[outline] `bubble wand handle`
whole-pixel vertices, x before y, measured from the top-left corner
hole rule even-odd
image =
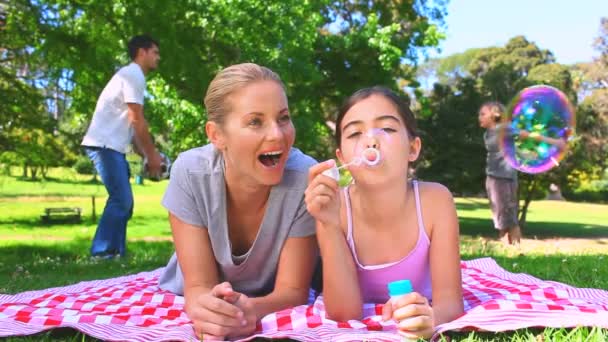
[[[348,163],[340,165],[342,166],[336,167],[339,170],[343,168],[347,167],[351,165],[355,165],[356,166],[361,165],[362,161],[362,158],[360,157],[356,157]]]
[[[369,148],[365,150],[364,149],[363,153],[372,153],[374,158],[372,160],[361,157],[363,156],[358,156],[354,157],[351,161],[340,166],[335,166],[327,170],[325,170],[322,174],[332,178],[339,182],[340,176],[339,170],[346,167],[353,165],[358,166],[365,162],[369,166],[373,166],[377,165],[380,161],[380,151],[374,148]]]

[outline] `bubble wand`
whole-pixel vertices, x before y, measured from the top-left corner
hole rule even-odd
[[[340,166],[334,165],[331,169],[325,170],[322,174],[332,178],[339,182],[340,176],[339,170],[346,167],[351,166],[359,166],[364,163],[368,166],[376,166],[380,162],[381,158],[380,151],[375,148],[368,148],[362,151],[361,156],[356,156],[349,162]]]

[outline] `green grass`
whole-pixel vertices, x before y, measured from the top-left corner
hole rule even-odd
[[[556,201],[536,201],[531,204],[528,213],[528,221],[525,227],[526,236],[541,239],[560,237],[577,238],[584,237],[588,238],[597,237],[608,238],[608,205]],[[490,213],[486,199],[468,198],[457,198],[456,202],[463,233],[467,235],[488,236],[494,236],[490,217]]]
[[[57,180],[35,182],[7,176],[0,176],[0,293],[11,293],[71,284],[81,281],[107,278],[151,270],[165,265],[173,250],[171,243],[166,210],[159,204],[167,182],[146,182],[143,186],[133,185],[135,200],[135,211],[128,230],[128,258],[102,262],[90,260],[88,251],[96,226],[92,218],[91,196],[95,194],[97,218],[101,214],[106,197],[104,186],[91,181],[91,176],[79,176],[69,170],[57,169],[49,174]],[[532,203],[524,232],[527,238],[519,249],[502,245],[494,240],[495,232],[492,227],[486,199],[456,198],[461,230],[461,253],[464,260],[490,256],[508,271],[528,273],[540,278],[563,282],[579,287],[608,288],[608,205],[600,205],[562,202],[540,201]],[[476,341],[603,341],[608,339],[608,330],[586,328],[571,329],[527,329],[499,334],[483,333],[449,333],[453,340]],[[79,206],[83,208],[83,223],[43,226],[39,220],[45,207]],[[60,329],[29,337],[11,338],[6,341],[78,341],[93,340],[69,329]]]

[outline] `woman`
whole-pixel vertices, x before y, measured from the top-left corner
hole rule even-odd
[[[230,66],[218,73],[209,86],[204,102],[209,116],[205,128],[211,144],[184,152],[177,159],[172,168],[170,181],[162,202],[168,210],[176,250],[160,280],[160,287],[185,296],[185,310],[192,321],[197,335],[209,339],[219,339],[250,335],[254,332],[257,321],[267,314],[289,307],[306,303],[317,250],[314,219],[307,212],[304,200],[308,169],[317,162],[293,147],[295,130],[290,117],[284,86],[278,75],[266,68],[249,63]]]

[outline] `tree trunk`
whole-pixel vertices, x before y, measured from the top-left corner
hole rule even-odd
[[[38,171],[38,167],[30,167],[31,180],[36,180],[36,178]]]
[[[24,179],[27,178],[28,174],[28,168],[27,164],[25,164],[24,163],[23,168],[22,176]]]
[[[519,221],[519,225],[522,230],[523,230],[526,223],[526,218],[530,203],[531,203],[534,192],[536,189],[537,183],[536,178],[533,178],[528,186],[526,196],[524,200],[524,204],[520,212]],[[519,194],[519,190],[518,189],[518,194]],[[519,195],[518,196],[518,201],[519,199]]]

